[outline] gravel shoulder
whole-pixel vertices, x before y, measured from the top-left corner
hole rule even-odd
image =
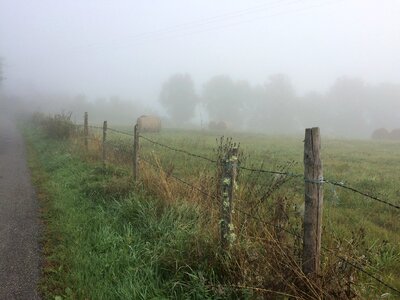
[[[40,299],[37,289],[38,282],[40,275],[40,262],[39,233],[40,229],[39,220],[39,207],[32,184],[26,158],[26,153],[24,141],[14,122],[0,115],[0,299]]]

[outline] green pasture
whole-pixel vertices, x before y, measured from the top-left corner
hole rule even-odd
[[[371,270],[380,274],[395,286],[400,287],[400,211],[394,208],[337,186],[324,184],[324,206],[323,221],[325,242],[329,244],[330,237],[341,237],[349,240],[360,234],[365,235],[364,251],[370,251],[374,260],[370,264],[377,266]],[[322,132],[322,159],[325,178],[348,185],[361,191],[398,205],[400,204],[400,143],[391,141],[356,140],[336,139],[324,137]],[[166,145],[215,160],[217,144],[221,136],[230,137],[239,144],[243,154],[242,164],[255,169],[274,170],[298,174],[303,174],[303,136],[272,136],[250,133],[220,132],[164,129],[161,133],[142,133],[145,137]],[[197,176],[206,172],[215,173],[215,164],[178,152],[166,148],[141,139],[141,155],[147,159],[157,158],[166,169],[173,169],[174,174],[189,181],[195,181]],[[288,181],[278,192],[285,194],[300,205],[303,201],[304,182],[301,177]],[[123,141],[132,145],[132,137],[112,133],[108,139]],[[261,185],[264,179],[267,183],[272,175],[257,173],[260,178],[257,183]],[[245,182],[249,172],[242,170],[238,181]],[[126,132],[132,131],[127,127],[117,127]]]

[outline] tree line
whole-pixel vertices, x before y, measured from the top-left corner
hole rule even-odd
[[[370,136],[375,129],[381,127],[393,128],[400,127],[400,84],[383,83],[376,85],[371,85],[360,79],[343,77],[337,79],[325,93],[311,91],[303,95],[297,93],[289,77],[283,74],[271,75],[265,83],[260,85],[251,85],[247,80],[233,80],[229,75],[219,75],[213,77],[203,84],[199,92],[196,91],[194,82],[189,74],[174,74],[162,86],[159,101],[166,110],[171,120],[177,125],[185,125],[191,121],[199,108],[206,112],[210,121],[226,121],[235,129],[250,129],[273,133],[288,133],[301,132],[304,128],[318,125],[326,132],[333,135],[358,136]]]

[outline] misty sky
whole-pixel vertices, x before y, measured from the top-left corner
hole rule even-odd
[[[289,0],[285,1],[271,0],[258,1],[252,0],[137,1],[75,0],[0,0],[0,55],[4,60],[4,75],[7,79],[3,85],[4,90],[19,93],[26,91],[67,92],[72,95],[84,94],[90,97],[107,97],[117,95],[125,98],[141,100],[151,104],[156,102],[162,83],[171,75],[178,72],[189,72],[199,89],[213,75],[228,74],[235,79],[245,79],[254,84],[262,84],[272,73],[285,73],[290,77],[298,92],[302,93],[310,90],[327,90],[339,76],[359,77],[372,84],[383,82],[400,83],[400,1],[396,0]]]

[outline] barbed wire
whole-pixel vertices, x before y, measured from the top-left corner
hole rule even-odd
[[[125,135],[132,137],[134,137],[135,136],[131,133],[126,132],[121,130],[118,130],[113,128],[107,127],[107,131],[111,131],[117,133]],[[95,125],[91,125],[91,124],[87,126],[90,128],[96,129],[103,130],[103,127]],[[79,127],[83,127],[86,125],[82,124],[75,124],[75,126]]]
[[[305,178],[303,174],[296,173],[290,172],[285,172],[273,170],[259,169],[252,168],[238,165],[238,168],[244,170],[252,172],[261,173],[266,173],[275,175],[279,175],[296,178],[300,178],[303,177],[305,182],[320,184],[326,183],[346,189],[359,194],[363,196],[379,202],[389,206],[396,209],[400,209],[400,205],[397,205],[393,203],[382,199],[378,197],[362,191],[350,186],[346,185],[342,182],[326,179],[325,178],[318,180],[312,180]],[[211,163],[217,163],[217,161],[185,150],[176,148],[153,140],[149,138],[142,135],[138,136],[142,138],[151,143],[155,144],[173,151],[183,153],[190,156],[201,159],[205,160]],[[132,137],[135,135],[122,131],[111,128],[107,128],[107,130]],[[88,127],[102,130],[104,128],[94,125],[88,125]],[[77,124],[77,126],[84,126],[81,124]]]
[[[107,130],[117,133],[125,135],[132,137],[134,137],[134,134],[130,133],[115,129],[107,127]]]
[[[202,189],[193,185],[190,183],[182,179],[171,173],[169,176],[178,181],[184,184],[189,187],[198,191],[204,195],[210,198],[217,198],[217,196],[213,195],[208,193]],[[141,157],[139,161],[143,161],[155,168],[159,170],[164,171],[161,167],[153,163],[148,160]]]
[[[335,253],[333,250],[321,245],[321,248],[331,253],[337,258],[344,262],[344,263],[348,264],[354,268],[360,271],[366,275],[373,279],[382,285],[394,291],[400,295],[400,290],[392,286],[380,279],[370,272],[367,271],[363,268],[355,263],[350,262],[350,261],[343,257]]]
[[[332,250],[322,245],[321,244],[321,248],[333,254],[336,258],[358,270],[368,276],[384,286],[396,292],[400,295],[400,290],[399,290],[380,279],[373,274],[367,271],[363,268],[355,263],[351,262],[345,258],[337,254]],[[277,225],[257,217],[249,214],[241,210],[237,209],[234,209],[237,211],[249,217],[267,225],[283,231],[289,234],[298,239],[304,238],[300,235],[296,233]]]
[[[217,163],[217,161],[197,154],[192,153],[186,150],[175,148],[170,146],[153,140],[141,135],[138,136],[146,140],[151,143],[155,144],[173,151],[183,153],[190,156],[201,159],[205,160],[211,163]]]
[[[365,192],[363,192],[353,187],[346,185],[342,182],[333,181],[325,179],[323,179],[323,182],[326,183],[343,188],[359,194],[371,199],[382,203],[397,209],[400,209],[400,206],[379,198],[375,196],[369,194]]]
[[[252,172],[262,173],[266,173],[276,175],[282,175],[290,177],[304,177],[304,175],[302,174],[294,173],[290,172],[286,172],[271,170],[260,169],[256,169],[244,166],[242,166],[238,165],[238,168],[244,170]]]
[[[326,183],[346,189],[371,199],[387,205],[400,210],[400,206],[393,203],[382,199],[376,196],[371,195],[368,193],[359,190],[353,187],[346,185],[342,182],[327,179],[323,178],[317,180],[313,180],[305,178],[303,174],[298,174],[290,172],[285,172],[270,170],[261,169],[257,169],[241,166],[239,164],[238,168],[241,169],[253,172],[273,174],[276,175],[280,175],[297,178],[303,177],[305,182],[320,184]]]

